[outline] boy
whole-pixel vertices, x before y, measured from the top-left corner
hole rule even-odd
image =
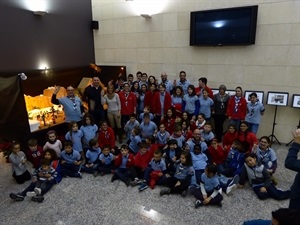
[[[150,188],[154,190],[155,184],[163,184],[165,179],[166,178],[164,174],[166,173],[166,166],[165,162],[162,158],[162,154],[161,150],[156,150],[154,153],[152,160],[149,162],[148,166],[145,170],[144,175],[144,179],[142,183],[140,185],[138,189],[140,190],[138,191],[142,191],[148,188],[148,185],[146,184],[149,184]]]
[[[184,136],[182,134],[182,130],[181,126],[177,125],[179,126],[175,126],[174,129],[174,133],[170,136],[170,140],[173,139],[174,139],[177,141],[177,145],[180,149],[181,148],[185,145],[185,141],[186,141]]]
[[[154,117],[154,116],[150,111],[150,106],[145,106],[143,110],[143,114],[142,112],[139,116],[139,121],[142,122],[145,114],[148,113],[150,117],[150,120],[153,121]]]
[[[201,146],[197,144],[197,145],[194,146],[194,152],[189,152],[191,153],[191,157],[192,159],[193,165],[195,172],[195,177],[192,178],[192,183],[195,184],[195,182],[194,178],[196,178],[196,183],[200,183],[202,174],[203,174],[205,169],[207,165],[208,157],[202,152],[201,147]]]
[[[28,142],[28,148],[29,148],[26,155],[27,155],[27,159],[32,163],[33,167],[33,168],[38,169],[40,166],[41,157],[43,150],[41,146],[38,146],[38,143],[36,139],[29,139]]]
[[[78,151],[74,150],[73,151],[72,142],[70,141],[65,141],[64,144],[65,150],[62,151],[61,156],[61,173],[63,177],[67,177],[67,176],[71,177],[75,177],[82,178],[82,174],[80,172],[82,160],[81,159],[81,155]]]
[[[140,128],[138,127],[134,127],[131,132],[130,139],[129,148],[130,152],[134,154],[134,155],[138,152],[139,148],[139,145],[142,141],[140,135]]]
[[[134,163],[134,159],[133,154],[129,153],[129,150],[127,145],[122,145],[121,148],[121,153],[115,158],[115,162],[114,163],[116,168],[117,168],[114,174],[111,179],[111,182],[113,182],[118,179],[119,179],[124,182],[128,187],[130,182],[129,175],[130,177],[130,169],[133,165]]]
[[[149,113],[145,113],[147,114],[144,114],[143,121],[140,125],[141,134],[142,140],[144,140],[149,136],[153,136],[157,131],[157,126],[154,122],[150,121],[150,117]]]
[[[204,141],[207,145],[208,146],[209,146],[211,142],[214,137],[214,135],[212,131],[212,125],[208,122],[206,122],[203,129],[201,133],[201,137],[202,141]]]
[[[171,175],[172,176],[175,174],[176,168],[174,164],[179,160],[181,154],[181,150],[177,145],[177,141],[174,139],[172,139],[168,141],[168,146],[163,150],[165,151],[164,156],[167,168],[167,173]]]
[[[114,171],[114,163],[115,157],[110,151],[110,146],[104,146],[102,152],[99,157],[100,164],[99,165],[99,170],[101,174],[101,176],[104,176],[106,174],[113,173]]]
[[[127,121],[124,127],[124,129],[126,133],[126,137],[128,140],[130,136],[133,128],[135,127],[139,127],[140,125],[140,124],[136,119],[136,118],[135,114],[131,114],[133,115],[130,115],[129,121]]]
[[[164,147],[166,146],[168,141],[170,137],[170,134],[167,130],[166,132],[165,126],[164,124],[160,124],[159,129],[159,130],[156,134],[155,139],[156,137],[156,142],[158,147]]]
[[[98,175],[99,160],[98,160],[100,153],[101,155],[101,150],[99,147],[98,141],[96,139],[93,139],[89,140],[89,147],[86,153],[86,164],[82,166],[82,172],[92,173],[95,177]]]
[[[193,186],[191,186],[190,191],[195,197],[197,199],[195,203],[195,208],[197,208],[204,205],[216,205],[220,207],[222,206],[221,200],[222,201],[223,199],[222,194],[221,196],[220,191],[221,190],[217,173],[217,166],[213,164],[209,165],[207,165],[205,171],[206,172],[201,175],[200,188],[200,189]]]

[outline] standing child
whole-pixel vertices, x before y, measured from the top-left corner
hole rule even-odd
[[[61,156],[61,173],[63,177],[69,176],[70,177],[75,177],[82,178],[82,174],[79,172],[81,168],[81,162],[82,164],[81,156],[79,152],[73,149],[71,141],[65,141],[64,146],[65,150],[62,151]]]
[[[135,127],[139,127],[140,123],[136,120],[135,114],[131,114],[133,115],[130,115],[130,117],[129,121],[127,121],[124,127],[125,133],[126,131],[126,136],[127,140],[129,140],[132,130]]]
[[[140,125],[141,134],[142,140],[144,140],[149,136],[153,136],[157,131],[157,125],[153,122],[150,120],[150,116],[147,112],[145,115],[144,113],[143,121]]]
[[[82,125],[80,128],[80,129],[83,134],[82,141],[84,150],[85,149],[90,148],[89,143],[90,140],[95,138],[98,130],[98,126],[94,123],[94,120],[92,116],[88,113],[86,113],[83,117],[82,121]]]
[[[190,191],[195,197],[197,199],[195,203],[195,208],[197,208],[204,205],[216,205],[220,207],[222,206],[221,200],[222,202],[223,198],[220,193],[221,189],[218,176],[217,173],[217,166],[213,164],[207,165],[205,171],[206,172],[202,174],[200,184],[200,189],[196,187],[192,186],[190,189]]]
[[[243,167],[240,175],[240,179],[239,183],[238,188],[243,188],[247,178],[249,182],[259,199],[264,200],[268,198],[272,198],[278,200],[282,200],[289,199],[291,194],[291,190],[283,191],[278,189],[272,184],[270,175],[265,167],[257,162],[257,159],[256,154],[251,153],[247,153],[245,157],[245,163]]]
[[[205,116],[205,120],[210,122],[211,116],[212,107],[214,106],[214,102],[208,95],[208,94],[207,90],[203,90],[202,93],[202,95],[200,95],[199,100],[200,105],[199,109],[199,113],[203,113]]]
[[[104,176],[105,174],[114,173],[114,163],[115,157],[110,151],[110,146],[104,146],[102,150],[102,152],[99,157],[99,169],[101,176]]]
[[[40,163],[42,154],[43,151],[41,146],[38,146],[38,143],[36,139],[30,139],[28,140],[28,144],[27,157],[28,161],[32,162],[33,168],[38,169],[40,167]]]
[[[131,132],[130,138],[129,149],[134,155],[139,151],[139,145],[142,141],[140,135],[140,131],[139,127],[134,127]]]
[[[166,132],[165,126],[164,124],[160,124],[159,129],[159,131],[157,132],[155,137],[156,141],[158,147],[165,147],[170,137],[170,134],[167,130]]]
[[[95,177],[98,175],[99,160],[98,159],[101,152],[101,150],[99,147],[98,141],[95,139],[91,139],[89,142],[89,147],[86,153],[86,163],[81,167],[82,172],[92,173]]]
[[[24,152],[20,151],[20,143],[18,142],[13,142],[12,147],[12,152],[9,156],[9,161],[11,162],[12,166],[13,176],[18,184],[22,184],[26,181],[30,180],[31,179],[31,175],[27,169],[25,164],[26,162],[26,157]]]
[[[83,159],[85,158],[83,150],[83,148],[81,140],[83,136],[83,134],[81,130],[79,130],[78,124],[76,122],[72,121],[69,125],[69,132],[65,135],[65,139],[72,142],[73,149],[81,154],[81,156]]]
[[[47,132],[47,137],[48,141],[46,143],[43,147],[44,152],[47,149],[51,149],[55,150],[56,153],[58,158],[60,158],[61,153],[62,145],[61,141],[59,140],[55,131],[53,130],[51,130]]]
[[[178,163],[176,167],[176,171],[174,176],[166,178],[165,184],[169,188],[165,188],[160,191],[160,196],[167,194],[179,193],[180,194],[185,198],[187,194],[187,190],[190,185],[191,181],[191,178],[194,174],[194,170],[192,166],[192,162],[191,155],[189,152],[182,152],[180,157],[180,161]]]

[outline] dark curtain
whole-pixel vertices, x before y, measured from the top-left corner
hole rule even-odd
[[[26,142],[27,138],[29,137],[30,131],[28,120],[28,115],[26,109],[25,102],[19,76],[8,76],[7,77],[3,76],[0,77],[0,111],[0,139],[9,141],[14,140],[20,141],[23,147]]]

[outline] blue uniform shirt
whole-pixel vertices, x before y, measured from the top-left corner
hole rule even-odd
[[[193,166],[195,170],[204,170],[206,167],[208,159],[206,155],[207,154],[201,153],[197,155],[192,152],[190,153],[192,158]]]
[[[164,160],[162,158],[161,160],[157,162],[153,159],[149,162],[149,166],[155,171],[165,171],[166,169],[166,164]]]
[[[151,121],[147,124],[146,125],[143,121],[140,125],[141,135],[142,133],[142,138],[144,141],[147,137],[152,136],[153,136],[154,132],[157,128],[157,125],[153,122]]]
[[[261,113],[265,111],[265,109],[262,103],[258,101],[254,103],[254,104],[250,102],[247,105],[247,112],[245,120],[247,122],[255,124],[259,124],[261,119]]]
[[[208,97],[207,99],[204,99],[202,95],[199,98],[200,107],[199,108],[199,113],[203,113],[204,114],[206,119],[209,119],[211,116],[211,108],[214,104],[214,103],[212,99]]]
[[[73,153],[68,154],[64,149],[61,154],[61,159],[65,161],[69,164],[73,164],[75,161],[79,161],[81,158],[81,156],[79,152],[73,149],[72,152]]]
[[[82,143],[83,141],[83,146],[84,148],[88,148],[89,146],[89,141],[94,138],[96,137],[96,133],[98,130],[98,128],[96,124],[92,125],[89,125],[83,126],[83,124],[80,128],[80,129],[83,134]]]
[[[109,155],[104,155],[102,152],[99,157],[99,160],[103,161],[104,159],[104,164],[107,165],[108,165],[113,161],[114,157],[115,156],[111,153],[107,154]]]
[[[88,149],[86,153],[86,158],[90,159],[89,160],[88,163],[94,163],[98,158],[101,152],[101,149],[99,147],[96,149]]]
[[[73,145],[73,149],[79,152],[80,152],[84,149],[83,148],[82,144],[81,139],[83,136],[83,134],[81,130],[79,130],[75,132],[72,132],[72,135],[69,131],[65,136],[65,139],[71,141],[72,141]]]

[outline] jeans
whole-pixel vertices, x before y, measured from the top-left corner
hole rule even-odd
[[[257,133],[259,126],[259,124],[249,123],[248,122],[249,126],[249,131],[255,134]]]
[[[36,187],[41,188],[42,192],[41,194],[43,195],[47,193],[52,187],[56,183],[55,179],[53,179],[49,181],[42,181],[32,182],[26,189],[21,192],[22,197],[23,196],[26,196],[26,193],[29,192],[34,191],[35,186]]]
[[[203,195],[200,188],[198,188],[193,186],[189,189],[192,194],[193,194],[195,198],[200,200],[203,201],[204,201]],[[219,193],[213,198],[212,198],[208,204],[209,205],[216,205],[220,203],[223,199],[222,195]],[[214,192],[207,192],[207,197],[208,197]]]
[[[80,174],[78,172],[80,171],[81,167],[82,166],[77,166],[73,164],[63,163],[65,164],[61,164],[61,173],[63,177],[69,176],[70,177],[80,177]]]
[[[240,119],[230,119],[229,122],[230,125],[234,125],[237,131],[239,130],[241,121]]]

